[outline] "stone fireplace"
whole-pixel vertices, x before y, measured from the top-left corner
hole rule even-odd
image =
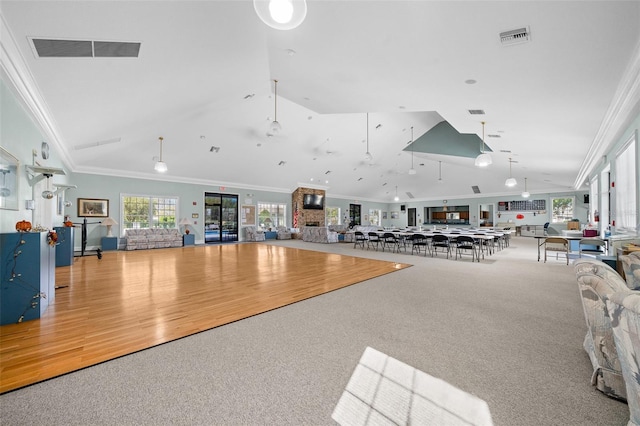
[[[325,226],[325,213],[324,209],[320,210],[303,209],[303,199],[305,194],[321,195],[325,197],[325,190],[306,188],[299,187],[292,193],[292,208],[293,212],[292,215],[295,216],[296,209],[298,213],[297,227],[301,228],[305,226]],[[292,219],[292,225],[294,222]]]

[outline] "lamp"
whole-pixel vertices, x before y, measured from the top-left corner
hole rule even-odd
[[[368,116],[368,112],[366,115],[366,152],[364,157],[366,161],[372,162],[373,158],[369,150],[369,127],[368,122],[369,124]]]
[[[156,162],[154,168],[155,171],[162,173],[166,172],[168,170],[167,166],[165,162],[163,162],[162,157],[163,149],[162,151],[163,145],[163,137],[159,137],[160,145],[160,154],[159,161]]]
[[[409,175],[414,175],[416,174],[416,170],[414,169],[413,162],[413,149],[412,147],[411,156],[411,167],[408,172]],[[411,143],[413,143],[413,125],[411,128]]]
[[[484,152],[485,145],[484,143],[485,123],[483,120],[482,125],[482,133],[483,131],[482,141],[481,154],[476,157],[475,162],[475,166],[480,167],[486,167],[491,164],[492,164],[492,160],[490,155]]]
[[[253,0],[254,8],[259,18],[266,24],[274,29],[283,30],[289,30],[298,27],[304,20],[306,16],[307,10],[306,0]]]
[[[524,198],[526,198],[530,197],[530,193],[527,190],[527,178],[525,178],[525,188],[521,195]]]
[[[443,162],[439,161],[439,176],[438,183],[442,183],[443,182],[441,172],[441,163]]]
[[[193,225],[193,223],[190,219],[186,218],[182,218],[179,222],[179,225],[185,227],[185,231],[184,231],[187,236],[190,232],[189,228],[188,227],[189,225]]]
[[[511,158],[509,158],[509,163],[510,169],[509,178],[505,181],[505,185],[508,187],[513,187],[517,185],[517,181],[516,179],[512,177],[512,169],[511,171],[512,162],[513,162]]]
[[[399,199],[397,189],[397,184],[396,186],[396,193],[394,198],[394,202],[395,200],[396,202],[400,200]]]
[[[108,227],[107,228],[107,237],[113,237],[112,230],[112,226],[114,225],[118,225],[118,223],[113,219],[109,217],[108,217],[100,223],[102,224],[100,225]]]
[[[268,136],[269,135],[274,135],[281,131],[281,126],[279,122],[277,120],[277,86],[278,80],[274,80],[274,120],[270,123]]]

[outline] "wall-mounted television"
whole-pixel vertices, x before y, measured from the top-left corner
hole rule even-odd
[[[305,194],[303,197],[303,209],[324,209],[324,196],[316,194]]]

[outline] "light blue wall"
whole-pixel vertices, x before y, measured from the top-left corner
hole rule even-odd
[[[18,173],[18,187],[19,195],[18,210],[0,210],[0,232],[6,233],[15,231],[15,223],[21,220],[31,221],[33,225],[40,224],[48,228],[55,222],[57,226],[61,224],[62,216],[55,215],[56,207],[55,198],[51,200],[44,200],[41,196],[42,191],[46,185],[46,179],[33,187],[29,186],[25,165],[33,165],[36,160],[41,166],[64,168],[57,152],[52,148],[49,159],[45,160],[41,158],[41,143],[47,140],[38,127],[7,85],[0,79],[0,145],[20,162]],[[70,182],[69,176],[55,175],[53,182],[63,184]],[[25,200],[35,199],[36,207],[34,216],[34,211],[25,209]],[[36,157],[31,154],[35,149]]]

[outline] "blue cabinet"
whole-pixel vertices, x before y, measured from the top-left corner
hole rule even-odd
[[[108,251],[117,250],[118,248],[118,238],[116,237],[102,237],[101,246],[102,244],[102,250],[104,251]]]
[[[184,234],[183,237],[183,244],[184,246],[195,245],[195,235],[193,234]]]
[[[277,232],[271,231],[266,231],[264,232],[265,236],[265,239],[277,239]]]
[[[2,265],[2,273],[0,277],[0,325],[15,323],[40,318],[47,308],[55,299],[55,275],[56,253],[55,246],[50,246],[47,242],[47,232],[37,233],[15,233],[0,234],[0,261]]]
[[[55,253],[56,267],[69,266],[73,264],[74,252],[74,227],[55,227],[54,229],[58,235],[57,245],[55,247]]]

